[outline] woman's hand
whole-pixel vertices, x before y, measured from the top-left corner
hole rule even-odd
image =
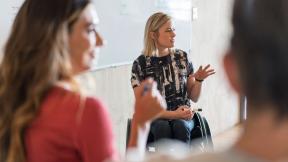
[[[210,65],[208,65],[204,67],[204,70],[201,65],[198,70],[193,74],[188,77],[187,84],[187,90],[188,96],[193,102],[197,102],[200,96],[201,90],[202,81],[208,77],[209,76],[215,74],[214,68],[213,70],[212,68],[211,70]]]
[[[181,106],[176,109],[175,112],[178,119],[191,120],[193,118],[194,114],[192,110],[188,106],[184,105],[185,106]]]
[[[135,106],[135,112],[133,118],[140,126],[142,126],[146,123],[160,116],[165,110],[167,106],[165,101],[162,97],[157,89],[157,84],[151,79],[146,79],[146,80],[142,82],[140,86],[138,87],[139,89],[135,95],[136,99]]]
[[[145,150],[146,142],[149,131],[150,126],[150,122],[154,119],[158,117],[163,113],[164,113],[167,106],[165,101],[162,97],[157,89],[156,81],[155,83],[152,79],[148,79],[144,81],[143,81],[136,91],[134,91],[136,100],[135,105],[135,111],[132,119],[130,137],[128,147],[131,148],[135,148],[140,152],[145,152]]]
[[[215,74],[215,73],[214,69],[210,68],[210,64],[207,65],[203,68],[202,69],[202,64],[197,71],[191,76],[188,78],[190,79],[190,77],[193,77],[194,77],[196,81],[202,81],[208,77],[209,76]]]

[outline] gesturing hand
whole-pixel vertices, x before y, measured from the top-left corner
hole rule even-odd
[[[195,80],[199,81],[203,81],[205,79],[209,76],[215,74],[215,73],[214,69],[210,68],[210,64],[207,65],[203,68],[202,69],[202,64],[199,68],[199,69],[191,76],[195,78]]]
[[[156,118],[163,113],[166,108],[166,103],[164,99],[160,94],[157,88],[156,82],[155,82],[151,79],[147,79],[141,83],[139,93],[136,94],[136,98],[134,118],[138,123],[138,124],[142,125]]]

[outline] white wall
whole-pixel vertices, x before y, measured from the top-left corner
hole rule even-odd
[[[1,0],[0,3],[0,58],[2,58],[3,53],[3,49],[9,34],[14,18],[15,17],[20,5],[23,3],[23,0]]]
[[[192,0],[193,6],[198,8],[198,19],[192,23],[192,52],[190,56],[194,64],[195,68],[202,64],[210,63],[216,70],[216,75],[212,76],[208,79],[204,81],[202,95],[196,106],[204,108],[203,114],[208,120],[213,136],[232,126],[239,121],[238,99],[232,92],[227,83],[222,67],[222,55],[225,51],[231,30],[230,25],[230,8],[232,0]],[[132,116],[133,108],[134,98],[132,89],[130,85],[130,75],[131,65],[123,65],[125,66],[114,67],[100,70],[88,73],[82,76],[82,84],[87,90],[91,94],[99,97],[107,104],[111,117],[116,138],[117,147],[122,155],[125,153],[126,127],[127,118]],[[14,15],[13,9],[4,6],[18,6],[23,0],[19,0],[9,1],[5,0],[0,2],[1,12],[10,15],[1,15],[1,22]],[[0,44],[2,46],[7,33],[6,32],[11,24],[1,24],[0,37]],[[13,2],[14,4],[9,4]]]
[[[201,107],[204,111],[202,113],[208,120],[213,136],[235,125],[239,120],[239,107],[238,98],[231,90],[226,80],[222,66],[222,57],[226,49],[229,42],[229,37],[231,32],[230,21],[231,0],[193,0],[193,6],[198,8],[198,19],[192,23],[192,52],[190,55],[196,69],[200,64],[206,64],[210,63],[216,71],[216,74],[203,82],[203,86],[201,98],[195,106]],[[88,92],[99,97],[105,101],[109,109],[113,123],[114,130],[116,137],[117,146],[119,151],[123,155],[125,151],[126,127],[127,118],[132,116],[133,108],[134,98],[132,89],[130,85],[130,77],[131,65],[125,65],[123,66],[115,67],[99,70],[85,74],[83,78],[83,85],[89,88]]]
[[[110,65],[130,63],[139,55],[142,48],[143,33],[146,21],[151,14],[157,11],[168,12],[173,18],[173,23],[179,36],[175,44],[185,50],[189,50],[191,48],[190,43],[191,39],[184,36],[191,35],[191,30],[190,12],[191,0],[93,0],[94,3],[100,18],[99,30],[107,43],[101,50],[102,54],[99,58],[98,67],[106,67]],[[116,54],[121,54],[121,58],[120,56]],[[110,5],[112,1],[113,5]]]
[[[228,85],[227,81],[222,65],[222,59],[230,40],[230,36],[232,29],[230,23],[231,12],[233,0],[192,0],[193,6],[198,8],[198,19],[192,23],[192,50],[191,57],[195,67],[197,67],[202,64],[210,63],[216,70],[216,74],[205,81],[202,93],[202,97],[197,105],[203,107],[204,111],[203,113],[207,118],[211,125],[212,133],[216,134],[236,123],[239,119],[239,108],[238,97],[233,93]]]

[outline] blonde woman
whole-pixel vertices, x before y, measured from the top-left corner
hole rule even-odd
[[[226,75],[229,83],[237,95],[246,95],[248,102],[248,117],[243,126],[243,128],[234,145],[229,148],[217,152],[201,154],[196,156],[192,154],[185,158],[173,158],[165,156],[154,157],[145,161],[154,162],[288,162],[288,65],[288,49],[287,45],[288,39],[288,0],[234,0],[234,5],[232,13],[232,29],[230,44],[223,58],[223,63]]]
[[[176,33],[170,16],[162,12],[158,12],[150,16],[145,26],[144,41],[144,48],[143,53],[133,62],[131,82],[134,92],[138,94],[140,83],[148,77],[152,77],[158,84],[158,89],[163,97],[166,99],[168,109],[162,114],[161,119],[154,121],[151,125],[151,131],[155,141],[165,138],[171,139],[171,138],[179,140],[186,143],[190,143],[190,133],[194,126],[193,117],[194,114],[191,108],[190,100],[197,102],[200,95],[201,89],[204,79],[215,73],[213,68],[212,70],[209,65],[202,68],[202,65],[195,73],[192,64],[189,60],[186,52],[182,50],[173,48],[175,40]]]
[[[117,159],[111,125],[106,108],[99,99],[82,95],[79,91],[80,88],[73,79],[74,76],[90,68],[92,60],[97,54],[95,49],[102,46],[102,39],[96,29],[98,21],[97,14],[90,0],[25,0],[16,16],[11,33],[6,45],[0,69],[0,162],[62,162],[66,161],[73,162],[99,162],[109,159],[113,160]],[[155,98],[150,90],[144,96],[137,95],[133,125],[136,130],[158,114],[161,110],[159,98]],[[149,111],[143,103],[148,106],[158,107],[159,109]],[[148,79],[145,84],[152,86],[153,82]],[[132,131],[132,137],[137,136],[137,131]],[[131,145],[136,142],[132,140]]]

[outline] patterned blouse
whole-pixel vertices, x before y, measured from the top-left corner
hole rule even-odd
[[[168,55],[161,57],[150,56],[140,55],[133,63],[132,70],[131,83],[133,88],[139,86],[142,81],[149,77],[153,78],[157,83],[157,87],[161,94],[166,100],[167,104],[167,110],[172,110],[170,111],[176,110],[179,106],[184,105],[191,106],[190,101],[188,97],[187,90],[187,79],[189,75],[193,74],[193,67],[192,63],[188,60],[187,53],[181,50],[177,49]]]

